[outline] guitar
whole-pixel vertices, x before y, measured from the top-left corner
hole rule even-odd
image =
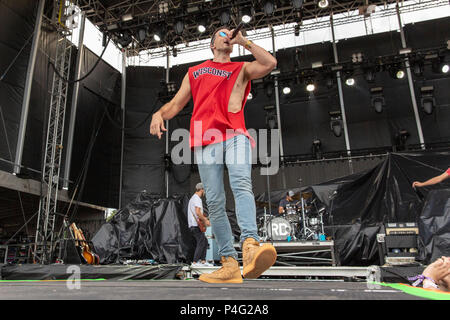
[[[74,222],[70,226],[73,232],[77,245],[81,250],[81,254],[84,259],[88,265],[89,264],[98,265],[100,260],[98,255],[92,252],[86,239],[81,229],[78,228]]]

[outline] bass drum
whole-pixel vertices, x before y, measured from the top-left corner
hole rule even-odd
[[[288,220],[279,217],[272,219],[268,224],[268,238],[274,241],[287,240],[290,235],[291,237],[292,231],[292,227]]]

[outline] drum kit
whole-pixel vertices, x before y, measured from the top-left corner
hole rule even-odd
[[[325,213],[325,207],[320,207],[316,205],[316,199],[312,200],[312,193],[300,193],[300,200],[287,204],[283,214],[271,215],[267,213],[267,207],[263,201],[258,204],[264,206],[264,215],[258,218],[258,228],[260,237],[264,241],[290,241],[313,240],[325,240],[323,217]]]

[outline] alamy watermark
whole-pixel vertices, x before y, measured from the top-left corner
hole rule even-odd
[[[72,290],[81,289],[81,279],[80,281],[81,274],[81,270],[79,266],[75,265],[69,265],[65,273],[70,274],[66,282],[66,285],[69,290]]]
[[[280,133],[279,129],[248,129],[247,132],[253,139],[255,143],[255,148],[240,149],[238,146],[236,150],[232,148],[226,150],[226,156],[223,157],[224,152],[222,143],[212,143],[205,147],[196,147],[192,150],[189,143],[190,139],[190,131],[182,128],[174,130],[171,134],[170,140],[179,142],[172,148],[171,155],[172,162],[177,165],[184,164],[192,164],[192,160],[196,164],[225,164],[245,164],[250,162],[253,164],[261,163],[263,165],[260,169],[261,175],[274,175],[278,173],[279,167]],[[216,129],[207,129],[202,135],[201,125],[201,121],[194,121],[194,141],[204,141],[208,142],[221,141],[223,136],[222,132]],[[225,133],[226,138],[242,135],[244,131],[240,130],[227,129]],[[192,151],[196,155],[192,158]]]

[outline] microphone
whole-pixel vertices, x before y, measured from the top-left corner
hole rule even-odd
[[[242,28],[244,24],[245,23],[241,21],[233,32],[233,33],[230,39],[231,39],[235,38],[238,33]]]

